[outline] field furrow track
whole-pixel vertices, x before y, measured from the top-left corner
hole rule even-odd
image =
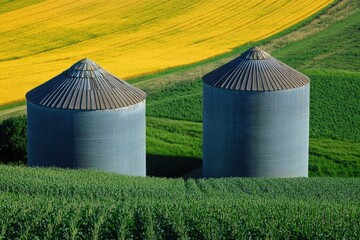
[[[12,116],[24,114],[26,113],[26,105],[22,105],[24,106],[20,106],[0,111],[0,122],[4,119],[8,118]]]

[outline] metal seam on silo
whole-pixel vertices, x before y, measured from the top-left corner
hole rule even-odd
[[[285,69],[285,70],[281,72],[281,73],[287,81],[287,83],[291,86],[288,88],[296,88],[301,84],[298,84],[298,79],[296,75],[294,74],[290,74],[288,70]]]
[[[73,91],[72,90],[76,87],[74,87],[76,83],[76,78],[67,76],[64,81],[66,84],[62,90],[63,90],[62,95],[63,97],[58,101],[63,103],[60,105],[62,108],[67,108],[70,102],[71,101],[66,101],[66,99],[70,99],[70,97],[73,93]]]
[[[130,99],[134,102],[141,100],[139,98],[138,100],[139,93],[137,89],[129,89],[129,95],[128,93],[129,99]]]
[[[37,96],[39,99],[43,99],[41,101],[45,103],[49,100],[47,100],[48,98],[46,96],[46,92],[44,88],[44,91]],[[50,92],[54,89],[56,88],[56,84],[53,84],[55,85],[50,88]],[[58,84],[61,84],[60,80]]]
[[[112,83],[109,81],[108,82],[107,80],[106,85],[104,81],[104,86],[106,86],[105,88],[106,96],[108,100],[110,108],[115,108],[116,105],[113,97],[113,92],[115,91],[112,91],[112,89],[108,87],[109,83]],[[105,77],[105,74],[104,75]]]
[[[94,95],[94,100],[96,104],[95,107],[95,109],[101,109],[100,101],[99,98],[98,94],[98,90],[94,90],[92,91]]]
[[[217,78],[213,78],[213,80],[216,86],[221,86],[221,83],[222,79],[225,79],[225,75],[227,75],[231,70],[232,69],[228,66],[232,66],[232,62],[231,62],[225,66],[223,70],[224,71],[223,73],[223,77]]]
[[[268,73],[269,79],[272,84],[273,85],[275,90],[277,91],[282,89],[281,85],[280,84],[276,79],[277,77],[275,73],[273,71],[272,65],[270,64],[268,64]]]
[[[266,81],[265,81],[268,87],[268,91],[274,91],[276,87],[276,86],[273,85],[272,81],[267,80],[270,78],[270,77],[267,70],[268,69],[268,65],[267,62],[263,61],[265,62],[261,62],[262,65],[263,63],[264,67],[262,72],[265,77]]]
[[[65,92],[64,97],[65,99],[63,100],[64,104],[63,103],[62,108],[68,108],[70,107],[70,103],[72,98],[74,94],[75,88],[76,90],[75,84],[76,86],[76,79],[78,78],[72,77],[70,79],[69,77],[68,91]]]
[[[94,91],[89,91],[90,93],[90,102],[89,109],[94,110],[96,109],[96,103],[94,93]]]
[[[233,72],[239,70],[237,69],[241,68],[241,61],[234,61],[232,65],[229,65],[228,70],[229,72]],[[231,86],[232,80],[233,79],[234,79],[233,75],[229,76],[226,80],[225,79],[226,83],[224,83],[227,87],[225,88],[230,89],[232,88],[228,86]],[[219,81],[221,81],[220,79]]]
[[[128,100],[129,99],[132,101],[134,101],[135,97],[135,91],[131,90],[127,91]]]
[[[247,70],[248,75],[247,77],[247,81],[246,90],[248,91],[252,91],[253,85],[253,65],[254,67],[253,61],[249,61],[250,65],[249,63],[249,68]]]
[[[88,96],[88,92],[85,88],[85,90],[82,90],[82,94],[81,105],[81,109],[86,110],[87,110],[88,102],[88,98],[87,94]]]
[[[277,89],[275,88],[277,88],[275,84],[270,80],[268,79],[271,79],[271,76],[270,76],[268,71],[263,71],[263,73],[266,77],[267,81],[265,81],[269,87],[269,91],[273,91]],[[266,66],[267,69],[269,69],[268,63],[266,62],[262,62],[263,65]]]
[[[125,92],[124,91],[116,90],[121,98],[120,97],[122,105],[125,106],[129,105],[128,98]]]
[[[130,105],[130,103],[131,95],[130,97],[127,93],[127,91],[121,91],[123,92],[117,91],[122,97],[123,95],[122,100],[126,103],[122,105],[126,106],[124,105]]]
[[[80,104],[82,97],[82,90],[81,90],[83,87],[83,83],[82,79],[83,79],[80,75],[79,79],[76,89],[77,92],[76,97],[74,103],[74,109],[82,109],[80,108]]]
[[[109,108],[115,108],[116,104],[115,106],[112,95],[112,90],[111,92],[107,86],[104,89],[106,98],[107,98],[109,106]],[[105,83],[104,84],[105,86]]]
[[[290,82],[288,76],[284,75],[284,71],[285,70],[281,69],[283,71],[279,71],[281,70],[275,68],[275,72],[276,70],[279,77],[281,83],[282,81],[285,87],[282,89],[287,89],[296,88],[296,85],[288,83]]]
[[[239,68],[239,64],[238,66],[233,69],[234,70],[229,71],[226,75],[224,74],[224,78],[226,76],[226,80],[224,82],[223,86],[228,89],[229,87],[231,90],[233,83],[234,82],[228,80],[231,79],[235,76],[233,75],[236,75],[236,72]]]
[[[220,85],[218,86],[223,87],[227,84],[226,78],[227,79],[229,74],[231,74],[231,71],[226,71],[226,73],[224,73],[224,75],[220,78],[219,78],[218,82]],[[221,80],[226,79],[223,81]]]
[[[251,79],[252,85],[251,90],[254,91],[258,90],[258,86],[256,77],[257,73],[256,70],[257,62],[256,64],[254,63],[253,62],[251,69]],[[261,60],[257,60],[255,61],[259,61]]]
[[[85,108],[83,109],[87,110],[91,110],[91,92],[90,90],[86,90],[86,101]]]
[[[120,98],[118,92],[114,89],[112,94],[114,95],[113,101],[114,101],[115,106],[123,106],[122,101],[121,103]]]
[[[251,71],[248,70],[251,69],[252,61],[249,61],[249,66],[246,72],[245,73],[245,78],[243,78],[247,80],[246,81],[245,90],[251,90],[251,82],[250,75]]]
[[[240,88],[243,80],[243,77],[241,77],[244,73],[246,68],[243,66],[247,63],[244,61],[240,61],[238,65],[240,67],[237,69],[237,73],[234,77],[234,79],[236,79],[234,87],[230,89],[235,89],[235,90]]]
[[[304,84],[302,80],[297,76],[294,76],[293,79],[294,85],[297,85],[294,87],[300,86]],[[284,72],[285,75],[290,77],[291,75],[292,77],[292,72],[287,69],[286,68],[286,72]]]
[[[56,85],[61,85],[61,83],[59,80],[57,84],[53,84],[55,85],[51,87],[53,88],[49,88],[52,89],[49,91],[51,91],[57,87]],[[47,102],[47,98],[45,97],[46,98],[42,98],[43,103],[44,102]],[[45,91],[41,93],[47,93]]]
[[[108,100],[106,94],[106,90],[103,85],[104,77],[103,73],[101,72],[100,71],[101,77],[99,79],[98,84],[99,82],[100,90],[102,94],[99,94],[100,98],[100,102],[102,107],[102,109],[107,109],[109,105]]]
[[[247,77],[246,79],[247,73],[246,69],[248,69],[250,62],[248,61],[246,61],[244,65],[244,70],[246,70],[242,72],[244,73],[241,75],[242,85],[241,83],[241,88],[239,89],[244,90],[246,89],[247,81]]]
[[[124,97],[123,94],[117,89],[114,90],[118,93],[117,94],[119,100],[119,104],[122,106],[126,106],[126,104],[124,100],[123,101]]]
[[[273,78],[273,81],[276,82],[279,88],[277,89],[282,90],[287,89],[287,88],[282,77],[280,75],[279,76],[280,72],[273,64],[269,64],[271,65],[269,66],[273,75],[272,74]]]
[[[67,91],[66,89],[68,86],[69,85],[68,82],[69,81],[67,77],[63,82],[64,82],[63,84],[59,84],[58,90],[55,90],[54,93],[54,99],[56,100],[52,101],[51,105],[48,106],[53,107],[54,107],[59,105],[62,99],[61,96],[61,92]]]
[[[282,71],[280,72],[279,70],[279,75],[283,77],[286,81],[287,85],[289,89],[294,88],[296,88],[298,84],[297,85],[297,80],[295,76],[295,78],[291,78],[291,75],[288,74],[287,71]],[[288,80],[290,79],[293,81]]]
[[[265,81],[261,81],[261,76],[262,72],[260,68],[259,67],[260,62],[256,64],[254,69],[258,76],[256,80],[255,80],[257,83],[257,89],[260,91],[264,91],[263,82]]]
[[[74,88],[76,89],[73,89],[73,93],[70,100],[69,104],[69,108],[71,109],[75,109],[75,105],[78,94],[78,88]]]
[[[243,67],[244,63],[243,60],[239,65],[238,71],[235,77],[236,81],[234,81],[235,83],[234,87],[231,89],[237,90],[235,89],[240,89],[242,80],[242,77],[241,77],[245,70],[244,65]]]
[[[80,81],[78,82],[80,82],[79,97],[77,100],[77,104],[75,105],[79,108],[77,109],[83,109],[84,92],[84,90],[83,90],[85,87],[84,71],[82,71],[82,77]]]

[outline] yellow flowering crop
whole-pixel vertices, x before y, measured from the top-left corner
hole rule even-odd
[[[27,91],[55,76],[82,58],[90,58],[109,71],[121,78],[125,78],[199,61],[229,51],[235,47],[265,38],[291,26],[315,13],[333,1],[333,0],[217,0],[108,0],[60,0],[16,0],[0,4],[0,105],[23,99]]]

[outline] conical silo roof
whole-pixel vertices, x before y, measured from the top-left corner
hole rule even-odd
[[[228,63],[209,73],[203,76],[203,83],[220,88],[233,90],[256,91],[275,91],[291,89],[301,87],[310,82],[308,77],[290,67],[274,58],[267,52],[257,47],[254,47],[249,49],[238,57]]]
[[[146,93],[109,73],[94,62],[88,59],[83,59],[73,65],[68,69],[50,80],[26,93],[27,100],[31,102],[42,106],[56,108],[69,109],[96,110],[122,108],[142,102],[146,97]]]

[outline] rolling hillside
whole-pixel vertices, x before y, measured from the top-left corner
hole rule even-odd
[[[279,32],[305,19],[329,4],[333,0],[305,1],[296,0],[264,1],[258,0],[254,1],[232,0],[219,1],[215,0],[179,1],[152,0],[108,1],[89,0],[83,1],[27,0],[1,1],[0,6],[0,83],[0,105],[24,99],[24,95],[28,90],[58,74],[75,62],[86,57],[93,59],[109,71],[123,78],[140,75],[202,60],[230,51],[234,48],[243,44],[260,40]]]

